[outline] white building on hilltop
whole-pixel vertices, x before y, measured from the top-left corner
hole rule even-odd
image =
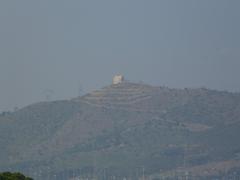
[[[114,75],[113,81],[113,85],[119,84],[123,82],[124,80],[124,76],[122,75],[116,75],[115,77]]]

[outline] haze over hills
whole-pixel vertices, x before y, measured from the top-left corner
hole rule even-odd
[[[36,103],[11,113],[3,113],[0,117],[0,170],[19,170],[38,179],[69,179],[73,177],[85,177],[102,179],[121,178],[125,177],[135,179],[142,177],[153,179],[159,179],[164,176],[174,179],[179,174],[187,173],[194,179],[208,179],[212,177],[237,175],[240,167],[240,143],[238,138],[240,134],[240,94],[211,90],[203,88],[195,89],[173,89],[165,87],[155,87],[144,84],[124,82],[108,86],[83,96],[68,100]]]

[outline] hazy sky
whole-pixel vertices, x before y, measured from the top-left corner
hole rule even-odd
[[[112,75],[120,73],[128,79],[135,82],[141,81],[158,86],[163,85],[171,87],[208,87],[212,89],[235,91],[240,91],[240,10],[240,0],[107,0],[41,0],[37,1],[31,0],[0,0],[0,111],[12,109],[16,106],[21,107],[31,103],[44,100],[48,90],[53,90],[52,99],[64,99],[77,96],[80,83],[85,92],[100,88],[111,83]]]

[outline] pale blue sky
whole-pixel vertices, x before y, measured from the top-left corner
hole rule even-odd
[[[78,95],[79,82],[86,93],[111,83],[111,79],[114,74],[120,73],[125,75],[127,79],[137,82],[139,81],[158,86],[162,85],[179,88],[186,87],[200,87],[204,86],[213,89],[240,91],[239,79],[240,75],[240,10],[240,0],[107,0],[43,0],[39,1],[25,0],[0,0],[0,111],[12,109],[15,105],[21,107],[44,99],[46,90],[50,89],[54,91],[51,99],[64,99],[74,97]]]

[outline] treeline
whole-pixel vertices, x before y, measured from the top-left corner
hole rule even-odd
[[[32,178],[24,176],[23,174],[19,173],[4,172],[2,173],[0,173],[0,180],[33,180]]]

